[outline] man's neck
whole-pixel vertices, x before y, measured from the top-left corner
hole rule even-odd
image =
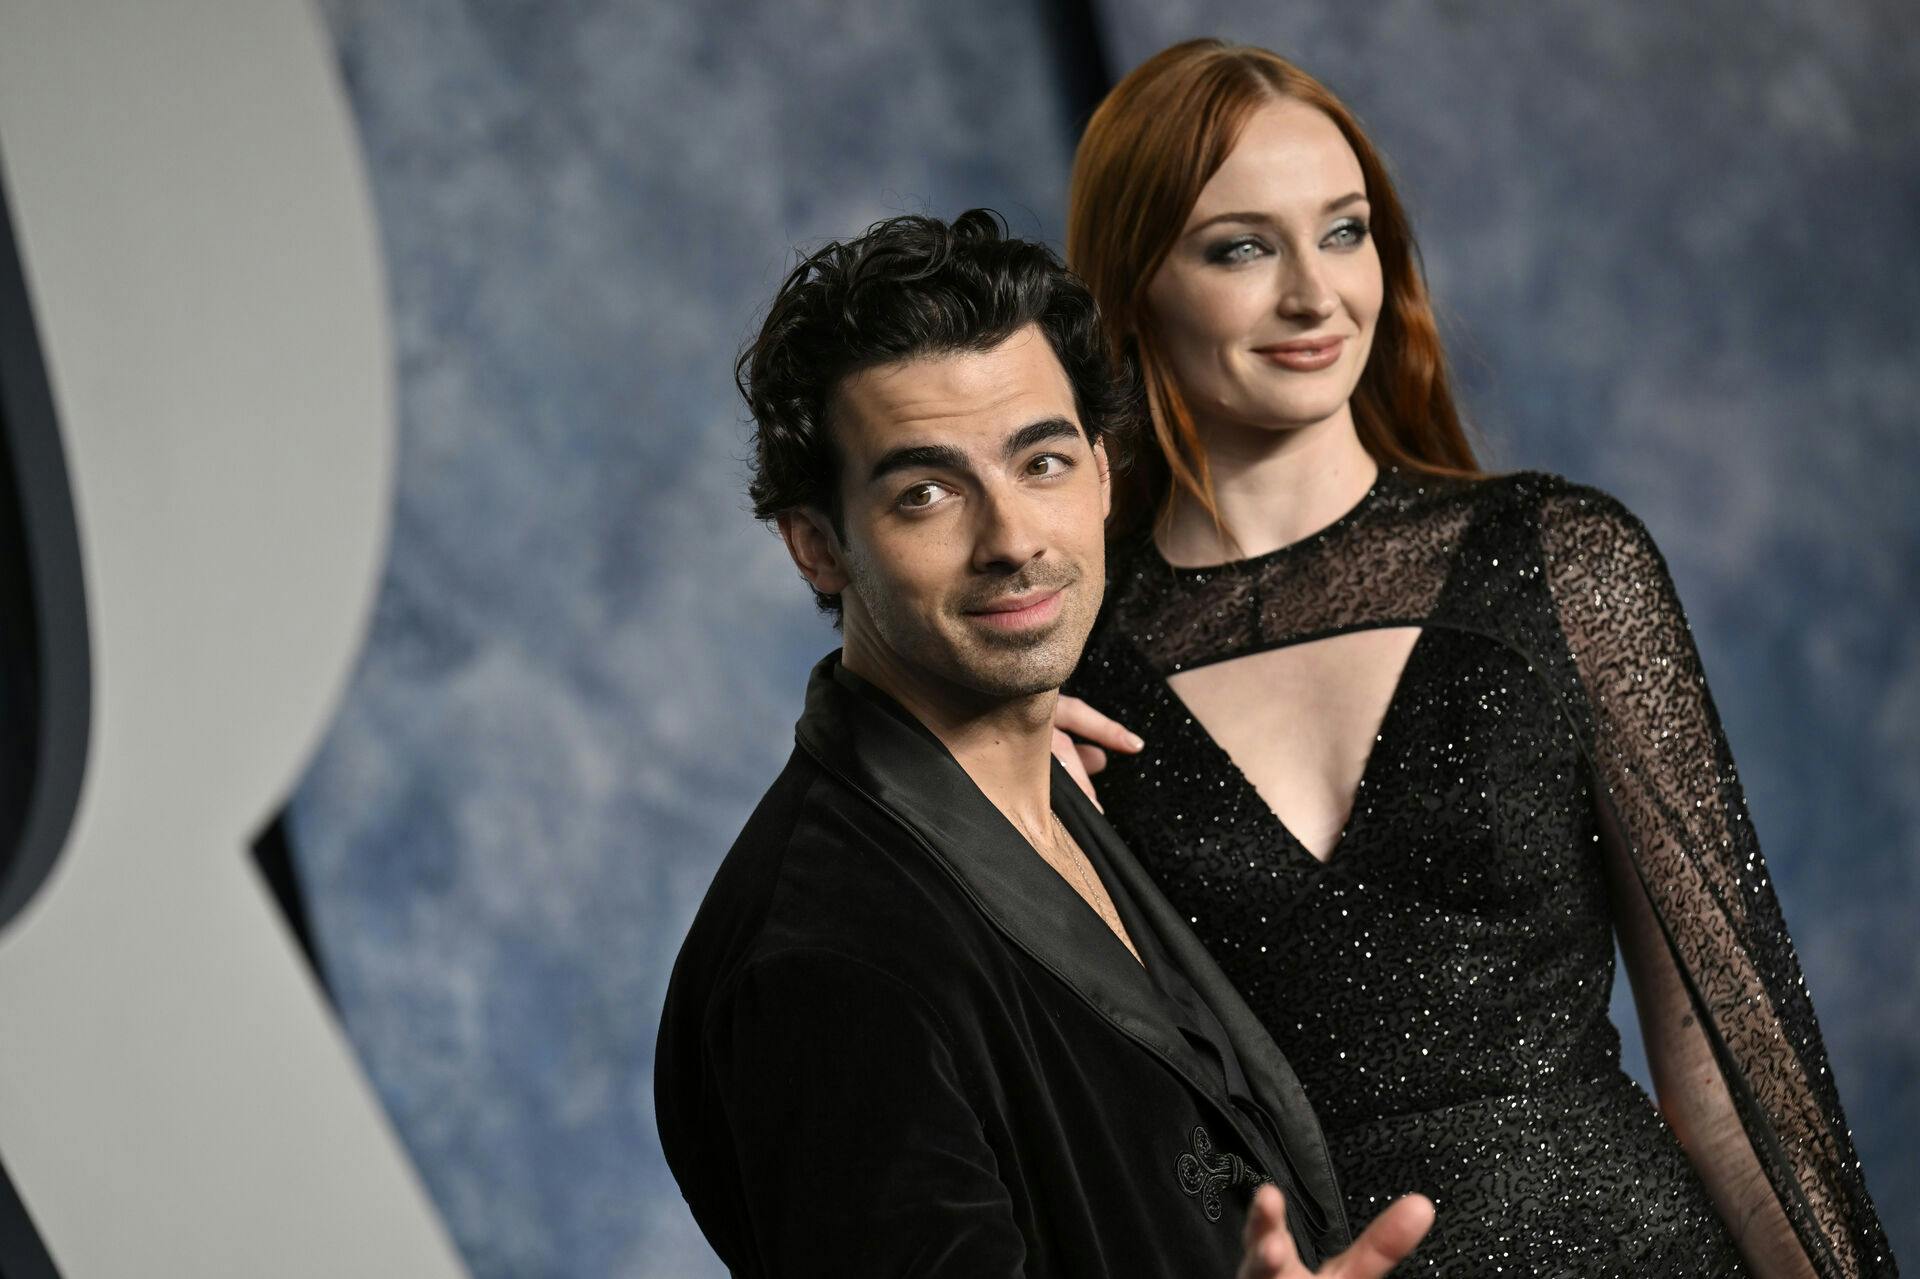
[[[1051,745],[1057,689],[1009,700],[998,700],[911,668],[881,645],[863,642],[857,632],[849,631],[841,665],[895,699],[941,741],[988,799],[1028,838],[1045,837],[1051,813]]]

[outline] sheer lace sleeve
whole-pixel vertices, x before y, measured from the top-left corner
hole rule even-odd
[[[1592,490],[1564,489],[1544,495],[1540,515],[1541,546],[1552,599],[1590,715],[1590,750],[1597,788],[1658,922],[1760,1167],[1817,1274],[1828,1277],[1892,1275],[1896,1268],[1861,1172],[1812,1007],[1689,629],[1662,557],[1642,525],[1618,503]]]

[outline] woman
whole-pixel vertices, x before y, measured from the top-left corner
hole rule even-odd
[[[1460,425],[1407,223],[1380,158],[1348,112],[1320,83],[1266,51],[1197,40],[1165,51],[1126,77],[1093,116],[1075,162],[1068,256],[1095,291],[1117,347],[1139,362],[1153,405],[1153,443],[1118,503],[1107,609],[1070,692],[1145,738],[1137,753],[1091,709],[1063,702],[1062,725],[1121,748],[1100,778],[1099,799],[1284,1048],[1320,1112],[1355,1219],[1415,1189],[1439,1204],[1439,1222],[1408,1268],[1451,1274],[1852,1275],[1893,1273],[1893,1262],[1864,1185],[1819,1035],[1687,626],[1659,553],[1638,521],[1606,495],[1544,475],[1483,476]],[[1618,930],[1660,1099],[1658,1112],[1624,1073],[1607,1011]]]

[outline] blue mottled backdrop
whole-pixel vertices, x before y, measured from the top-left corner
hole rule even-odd
[[[1643,515],[1666,549],[1687,600],[1823,1022],[1871,1181],[1898,1250],[1920,1252],[1920,954],[1910,938],[1920,911],[1920,437],[1915,298],[1920,298],[1920,24],[1903,0],[1661,6],[1135,0],[941,3],[323,0],[363,136],[388,257],[401,379],[402,451],[394,544],[374,631],[346,707],[294,805],[292,831],[323,954],[349,1033],[477,1276],[696,1276],[718,1273],[661,1160],[651,1110],[651,1047],[669,965],[715,863],[787,751],[807,665],[833,643],[776,543],[745,514],[742,422],[729,365],[799,244],[848,233],[890,213],[996,205],[1020,232],[1058,242],[1070,153],[1100,57],[1123,70],[1176,38],[1223,33],[1293,55],[1345,95],[1388,151],[1412,208],[1469,406],[1496,466],[1553,468],[1614,490]]]

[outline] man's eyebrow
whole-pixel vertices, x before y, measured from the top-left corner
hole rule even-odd
[[[971,465],[963,451],[953,445],[918,444],[898,447],[882,455],[870,470],[869,483],[876,482],[895,472],[924,469],[964,472],[971,470]],[[1056,439],[1078,437],[1082,430],[1069,419],[1057,416],[1032,423],[1017,430],[1008,437],[1002,448],[1003,456],[1009,459],[1037,444]]]
[[[1269,226],[1276,225],[1276,220],[1270,214],[1256,211],[1232,211],[1216,215],[1189,228],[1184,234],[1190,234],[1218,224],[1230,222]],[[1352,204],[1366,201],[1364,192],[1354,191],[1328,201],[1323,207],[1323,212],[1333,212]]]
[[[1038,444],[1055,439],[1079,437],[1082,433],[1080,427],[1068,419],[1056,416],[1033,423],[1019,429],[1008,438],[1003,448],[1003,456],[1009,459]]]
[[[964,453],[956,447],[949,445],[920,444],[899,447],[885,453],[875,463],[870,473],[869,482],[876,482],[897,471],[917,469],[968,470],[968,464]]]

